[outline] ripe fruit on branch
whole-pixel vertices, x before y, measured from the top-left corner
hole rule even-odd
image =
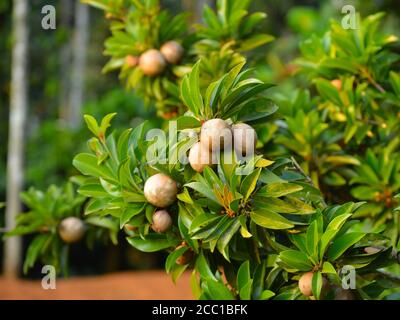
[[[128,67],[132,68],[137,66],[139,62],[139,58],[135,56],[131,55],[127,55],[125,59],[125,63]]]
[[[313,295],[312,288],[312,284],[313,272],[307,272],[302,275],[299,280],[298,285],[300,290],[302,294],[308,297]],[[326,278],[322,277],[323,282],[320,294],[321,298],[322,297],[330,290],[330,285]]]
[[[144,194],[148,202],[152,204],[157,207],[163,208],[167,207],[173,203],[176,199],[178,191],[177,185],[175,181],[167,175],[159,173],[152,176],[145,182],[144,189]]]
[[[63,219],[60,224],[58,230],[59,235],[62,240],[67,243],[71,243],[78,242],[84,236],[85,230],[86,228],[84,223],[81,219],[74,217],[69,217],[64,219]]]
[[[189,152],[189,156],[188,159],[191,166],[194,170],[201,173],[204,169],[207,166],[211,166],[213,163],[213,157],[211,152],[199,142],[196,142],[192,147]]]
[[[313,272],[307,272],[300,277],[298,284],[300,290],[303,295],[307,296],[311,296],[313,295],[312,290],[312,284]]]
[[[184,265],[189,263],[193,258],[194,257],[193,252],[191,248],[189,248],[184,254],[177,258],[176,263],[176,264],[180,265]],[[177,246],[175,250],[179,250],[181,248],[186,246],[186,244],[182,244],[178,246]]]
[[[171,64],[178,64],[181,59],[183,55],[184,51],[183,47],[177,42],[175,41],[169,41],[162,45],[160,49],[161,54],[162,54],[167,62]]]
[[[224,150],[224,148],[229,147],[232,143],[232,133],[230,128],[228,124],[224,120],[216,118],[217,119],[212,119],[204,122],[201,129],[200,140],[203,146],[211,151]]]
[[[331,83],[339,92],[342,88],[342,81],[339,79],[335,79],[331,81]]]
[[[239,123],[232,126],[234,145],[236,152],[241,155],[249,155],[254,154],[255,149],[257,141],[257,135],[254,129],[250,125],[243,123]]]
[[[155,76],[159,75],[164,71],[166,66],[166,62],[163,56],[158,50],[154,49],[150,49],[145,52],[140,56],[139,61],[139,66],[145,75],[150,76]]]
[[[167,231],[171,226],[172,225],[172,221],[171,217],[167,211],[165,210],[159,210],[154,213],[152,219],[152,224],[151,226],[154,231],[158,233],[163,233]]]

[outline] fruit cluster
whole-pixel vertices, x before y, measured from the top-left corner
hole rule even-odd
[[[217,163],[220,158],[220,153],[231,148],[233,146],[238,156],[243,156],[247,157],[252,155],[256,147],[257,137],[255,130],[249,125],[244,123],[240,123],[230,126],[225,120],[216,118],[205,121],[202,125],[200,135],[200,141],[194,144],[190,150],[189,155],[189,163],[194,170],[201,173],[206,166],[210,166]]]
[[[160,50],[154,49],[149,49],[141,54],[139,58],[131,55],[126,56],[126,64],[130,67],[135,67],[138,65],[139,67],[146,76],[154,77],[162,74],[167,66],[167,63],[174,65],[178,64],[181,60],[184,53],[183,47],[176,41],[168,41],[161,46]]]

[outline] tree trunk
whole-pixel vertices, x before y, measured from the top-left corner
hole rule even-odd
[[[68,121],[68,109],[69,111],[68,99],[70,90],[71,78],[71,46],[72,40],[71,42],[70,29],[72,28],[72,24],[73,0],[63,0],[60,4],[60,21],[59,25],[68,33],[68,37],[65,41],[60,50],[60,82],[59,105],[59,119],[64,126]]]
[[[23,166],[24,144],[24,134],[26,131],[26,121],[28,105],[27,72],[28,42],[28,0],[14,0],[13,13],[13,31],[14,41],[12,53],[11,88],[10,99],[8,151],[7,170],[6,229],[11,229],[15,227],[15,216],[21,212],[21,206],[19,195],[22,190],[23,186],[24,164]],[[17,237],[7,238],[5,243],[4,264],[4,273],[6,277],[18,277],[21,255],[21,238]]]
[[[89,38],[89,7],[88,5],[77,2],[75,9],[75,19],[76,17],[72,52],[73,50],[72,78],[69,105],[68,125],[73,129],[79,128],[82,120],[82,116],[81,112],[84,94],[83,96],[85,81],[85,72],[87,49]]]

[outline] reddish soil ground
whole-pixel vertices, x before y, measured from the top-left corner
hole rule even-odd
[[[106,275],[102,276],[84,277],[75,277],[68,279],[57,279],[56,284],[56,289],[52,290],[44,290],[41,285],[41,281],[15,280],[4,279],[0,277],[0,299],[4,300],[25,299],[32,299],[36,300],[47,299],[55,300],[66,299],[81,299],[85,300],[102,299],[140,300],[153,299],[157,299],[166,300],[171,299],[184,300],[193,299],[189,283],[190,273],[184,273],[175,285],[172,281],[170,276],[160,271],[147,271],[145,272],[126,272]]]

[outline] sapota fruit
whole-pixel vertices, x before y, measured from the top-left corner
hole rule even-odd
[[[211,152],[199,142],[196,142],[192,147],[189,152],[189,156],[188,159],[191,166],[194,170],[201,173],[204,169],[207,166],[211,166],[213,163],[213,157]]]
[[[339,79],[335,79],[331,81],[331,83],[339,92],[342,88],[342,81]]]
[[[60,224],[58,230],[59,235],[62,240],[67,243],[72,243],[77,242],[83,238],[86,228],[84,222],[80,219],[76,217],[69,217],[64,219],[63,219]]]
[[[303,295],[307,296],[311,296],[313,295],[312,290],[312,284],[313,272],[307,272],[300,277],[298,284],[300,290]]]
[[[169,41],[162,45],[160,49],[160,51],[163,56],[168,63],[173,64],[178,64],[181,59],[183,55],[184,51],[183,47],[177,42],[175,41]]]
[[[145,75],[150,76],[155,76],[160,75],[164,71],[166,66],[166,62],[163,56],[158,50],[154,49],[150,49],[143,53],[140,57],[139,62],[139,66]]]
[[[166,175],[161,173],[159,173],[152,176],[145,182],[144,189],[144,194],[148,202],[157,207],[162,208],[168,207],[170,205],[175,202],[177,195],[178,191],[177,184],[173,179]]]
[[[203,123],[201,130],[200,136],[200,140],[203,146],[211,151],[223,150],[231,145],[232,141],[232,133],[230,128],[228,124],[224,120],[216,118],[217,119],[212,119],[207,121]]]
[[[152,219],[152,224],[151,226],[154,231],[158,233],[163,233],[165,232],[171,227],[172,223],[172,219],[168,212],[165,210],[161,210],[154,212]]]
[[[233,139],[236,152],[241,155],[246,155],[246,156],[254,154],[255,149],[257,141],[257,135],[254,129],[250,125],[243,123],[239,123],[232,126]]]
[[[129,67],[135,67],[137,66],[139,62],[139,58],[135,56],[131,55],[127,55],[129,56],[126,56],[125,60],[125,64]]]

